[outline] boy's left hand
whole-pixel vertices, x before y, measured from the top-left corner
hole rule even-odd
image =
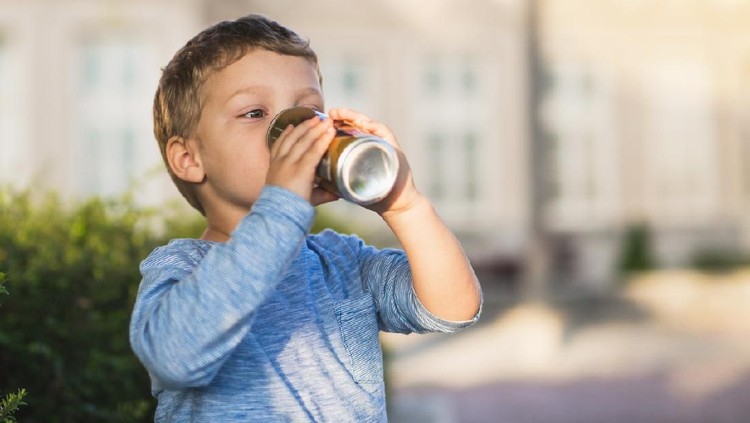
[[[411,271],[414,291],[422,304],[435,315],[445,320],[460,321],[475,319],[481,304],[481,290],[475,275],[464,252],[455,236],[443,222],[426,197],[421,194],[415,187],[409,165],[392,132],[384,125],[373,121],[363,114],[347,109],[331,109],[329,115],[332,119],[345,121],[361,131],[380,137],[391,144],[398,153],[400,167],[394,188],[384,200],[368,207],[379,214],[395,235],[406,253]]]
[[[341,108],[334,108],[329,110],[328,115],[334,120],[345,121],[362,132],[377,136],[385,140],[396,149],[399,160],[399,169],[396,181],[392,190],[386,198],[375,204],[366,207],[376,212],[382,216],[386,214],[393,214],[407,210],[418,202],[421,195],[415,187],[410,167],[392,131],[384,124],[373,121],[365,115],[354,110]]]

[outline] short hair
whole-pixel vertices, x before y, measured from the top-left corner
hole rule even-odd
[[[200,32],[178,51],[162,71],[153,106],[154,133],[169,174],[180,192],[192,207],[205,215],[205,209],[198,198],[193,184],[183,181],[172,172],[167,159],[166,150],[167,141],[174,136],[189,137],[193,135],[202,112],[205,96],[201,91],[208,77],[230,65],[252,50],[262,49],[285,55],[303,57],[312,63],[320,77],[320,73],[317,55],[311,48],[308,40],[276,22],[260,15],[251,14],[233,21],[222,21]]]

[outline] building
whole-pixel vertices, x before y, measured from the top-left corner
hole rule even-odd
[[[128,190],[137,191],[139,200],[152,203],[172,194],[168,179],[148,176],[162,161],[153,141],[150,109],[160,69],[177,48],[203,24],[199,2],[187,0],[127,1],[79,1],[63,2],[40,0],[21,1],[3,0],[0,4],[0,181],[7,184],[43,190],[56,190],[66,197],[82,197],[92,195],[113,196]]]
[[[395,132],[410,161],[419,188],[430,196],[439,212],[454,230],[460,233],[471,253],[478,260],[490,260],[498,256],[516,258],[521,250],[527,224],[526,149],[528,113],[527,106],[526,26],[523,3],[511,1],[484,1],[467,3],[459,8],[451,1],[359,1],[356,6],[341,7],[342,2],[327,0],[306,4],[272,1],[238,1],[218,18],[229,18],[248,10],[276,17],[309,38],[320,56],[327,104],[358,109],[389,125]],[[337,204],[331,209],[352,219],[357,227],[380,228],[371,237],[389,233],[376,215],[361,212],[348,204]]]
[[[657,262],[666,266],[684,266],[698,255],[708,253],[724,255],[750,251],[750,189],[750,138],[748,134],[748,101],[750,33],[744,24],[750,16],[748,2],[710,0],[662,1],[652,2],[617,0],[594,2],[569,0],[538,2],[540,55],[545,76],[543,100],[539,110],[550,173],[545,210],[547,228],[560,236],[567,237],[586,270],[578,278],[595,283],[606,278],[616,264],[622,232],[630,225],[645,223],[652,229]]]
[[[193,35],[209,24],[253,12],[268,15],[307,36],[320,57],[328,105],[359,109],[393,128],[411,162],[419,188],[429,196],[450,227],[456,231],[476,265],[488,272],[517,271],[535,237],[546,241],[544,252],[551,265],[545,279],[554,284],[559,278],[586,289],[607,288],[613,279],[624,233],[632,224],[645,223],[652,228],[657,259],[663,265],[685,265],[699,252],[750,251],[750,32],[745,28],[750,9],[746,2],[727,0],[600,1],[484,0],[458,4],[444,0],[369,0],[352,3],[335,0],[304,2],[285,0],[205,0],[103,1],[0,0],[0,182],[60,191],[64,196],[116,195],[128,189],[147,205],[180,197],[164,172],[151,132],[151,103],[161,67]],[[341,202],[323,207],[378,244],[395,243],[378,217]],[[534,172],[543,176],[541,187],[534,187]],[[541,188],[539,203],[531,193]]]

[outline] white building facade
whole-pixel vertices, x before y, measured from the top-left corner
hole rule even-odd
[[[750,32],[745,28],[750,9],[746,3],[714,0],[656,1],[536,1],[537,28],[528,28],[527,2],[520,0],[486,0],[458,3],[443,0],[323,1],[259,0],[205,0],[103,1],[0,0],[0,183],[43,190],[54,189],[68,197],[111,196],[130,190],[145,204],[180,198],[165,172],[151,130],[151,104],[161,68],[188,39],[211,23],[249,13],[263,13],[308,37],[320,57],[327,106],[355,108],[392,127],[410,160],[418,187],[430,197],[448,225],[456,231],[476,264],[520,262],[528,246],[531,214],[531,140],[529,31],[536,31],[542,68],[541,97],[537,111],[547,181],[544,191],[543,225],[550,238],[564,238],[576,261],[574,279],[586,287],[599,288],[611,282],[625,228],[644,221],[654,229],[657,260],[666,265],[685,265],[695,253],[706,249],[750,251]],[[387,245],[394,242],[377,216],[341,202],[323,207],[368,238]]]
[[[0,182],[17,187],[59,191],[64,197],[79,198],[92,195],[115,196],[129,190],[136,191],[138,200],[150,203],[174,195],[167,178],[149,175],[162,163],[152,134],[151,105],[161,67],[183,42],[203,25],[199,3],[194,1],[82,1],[60,2],[39,0],[19,1],[0,1]]]
[[[449,1],[362,1],[355,5],[329,0],[308,3],[258,0],[232,2],[216,12],[215,19],[230,19],[248,11],[270,16],[309,38],[320,59],[327,107],[347,107],[357,109],[386,124],[393,129],[409,160],[418,188],[429,196],[442,216],[455,231],[459,232],[473,255],[485,259],[499,254],[517,256],[521,250],[527,223],[526,156],[527,125],[526,34],[523,3],[514,1],[490,1],[468,2],[460,7]],[[378,228],[370,234],[377,239],[388,231],[377,217],[347,204],[336,204],[327,208],[352,221],[355,228],[365,232],[370,228]]]
[[[617,262],[623,231],[630,225],[643,223],[652,229],[655,258],[661,266],[685,266],[701,254],[749,256],[750,247],[748,191],[750,160],[747,97],[750,32],[745,24],[750,16],[750,6],[747,2],[708,0],[638,2],[625,0],[598,2],[567,0],[539,2],[541,55],[548,78],[540,114],[546,136],[550,141],[548,161],[554,173],[547,213],[547,227],[574,240],[579,258],[586,268],[578,278],[595,284],[608,278]]]

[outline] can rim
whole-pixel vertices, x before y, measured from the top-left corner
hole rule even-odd
[[[312,108],[304,106],[294,106],[285,109],[276,114],[273,119],[272,119],[266,132],[266,139],[269,149],[288,125],[296,126],[303,122],[316,116],[320,116],[325,117],[326,115]]]

